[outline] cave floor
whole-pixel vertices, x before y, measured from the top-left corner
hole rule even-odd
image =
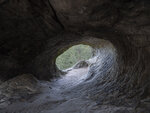
[[[40,93],[31,96],[30,98],[26,99],[21,99],[14,101],[12,101],[10,105],[9,105],[4,109],[0,109],[0,113],[120,113],[119,110],[126,110],[126,108],[125,107],[121,107],[106,105],[97,105],[99,104],[95,101],[91,100],[89,96],[86,91],[87,86],[88,88],[87,84],[84,84],[88,72],[88,68],[82,68],[78,69],[74,69],[70,71],[66,75],[61,77],[62,78],[56,78],[51,81],[52,82],[39,81],[40,83]],[[129,107],[128,110],[130,109]]]
[[[95,102],[94,102],[87,98],[88,97],[83,98],[79,96],[77,96],[79,97],[72,95],[78,91],[73,89],[75,88],[74,87],[81,83],[86,77],[88,70],[88,68],[81,68],[79,69],[74,69],[68,72],[68,74],[60,78],[55,79],[50,82],[41,81],[42,90],[41,93],[27,100],[20,99],[22,100],[18,101],[17,101],[8,106],[7,107],[5,110],[1,110],[1,113],[85,113],[92,112],[93,109],[94,110]]]

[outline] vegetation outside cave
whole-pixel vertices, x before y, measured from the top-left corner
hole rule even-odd
[[[57,57],[56,61],[56,65],[60,70],[64,70],[71,67],[78,62],[82,60],[87,60],[92,57],[92,48],[88,45],[78,44],[80,45],[76,45],[71,47],[59,56]]]

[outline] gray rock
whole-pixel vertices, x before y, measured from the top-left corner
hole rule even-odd
[[[75,69],[88,67],[89,65],[87,61],[80,61],[78,62],[71,68]]]
[[[4,107],[10,104],[10,98],[11,100],[22,99],[26,99],[31,96],[31,95],[36,94],[40,92],[40,89],[38,81],[33,75],[29,74],[24,74],[20,76],[18,76],[5,82],[0,85],[0,104],[1,108],[3,105]]]

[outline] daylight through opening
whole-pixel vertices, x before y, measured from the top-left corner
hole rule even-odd
[[[93,50],[91,46],[87,45],[79,44],[80,45],[75,45],[71,47],[56,58],[56,66],[59,68],[57,69],[64,70],[72,67],[79,62],[83,62],[85,61],[92,57],[92,50]],[[85,65],[83,63],[81,64]]]

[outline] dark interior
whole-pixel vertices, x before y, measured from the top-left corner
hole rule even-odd
[[[76,44],[87,44],[99,51],[99,48],[102,56],[94,64],[89,67],[88,78],[86,81],[87,87],[82,88],[87,91],[90,96],[90,99],[99,103],[99,105],[104,105],[123,106],[132,109],[117,111],[112,113],[149,113],[150,111],[150,0],[70,0],[12,0],[14,1],[6,0],[1,0],[0,3],[0,81],[5,82],[23,74],[31,74],[39,80],[49,81],[54,78],[59,77],[58,70],[55,64],[55,59],[62,53],[70,47]],[[101,113],[111,113],[107,110]],[[95,55],[100,55],[96,51]]]

